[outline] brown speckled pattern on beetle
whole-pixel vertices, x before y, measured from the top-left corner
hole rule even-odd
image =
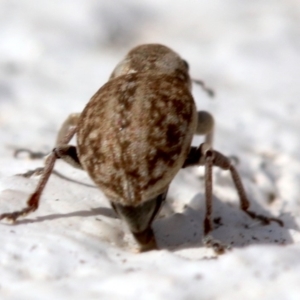
[[[134,73],[116,77],[105,84],[92,98],[82,113],[79,123],[77,138],[80,161],[85,170],[111,201],[125,205],[137,205],[154,197],[165,191],[173,178],[182,166],[190,148],[192,137],[195,131],[197,119],[196,108],[191,94],[185,80],[164,74]]]

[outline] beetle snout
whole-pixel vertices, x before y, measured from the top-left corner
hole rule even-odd
[[[121,219],[123,219],[127,224],[129,228],[139,245],[141,251],[145,251],[150,250],[157,249],[155,238],[152,230],[151,225],[154,219],[158,213],[163,202],[165,200],[167,191],[150,200],[143,202],[136,206],[128,206],[120,204],[121,203],[111,202],[112,206]]]

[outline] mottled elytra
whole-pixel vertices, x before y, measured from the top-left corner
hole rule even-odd
[[[239,176],[229,159],[212,148],[212,141],[214,126],[214,118],[206,111],[197,111],[191,91],[191,81],[198,83],[212,96],[212,91],[206,87],[202,81],[191,80],[187,62],[168,47],[157,44],[145,44],[132,49],[113,71],[107,83],[102,86],[91,99],[82,112],[70,115],[60,129],[54,150],[48,157],[39,183],[36,190],[30,197],[25,208],[19,211],[0,215],[0,219],[8,219],[12,221],[37,209],[41,194],[53,169],[56,159],[61,158],[75,167],[85,170],[96,184],[104,193],[115,211],[126,223],[143,251],[157,248],[151,225],[165,199],[171,181],[182,167],[205,165],[205,181],[206,213],[204,221],[204,235],[212,231],[212,167],[217,166],[230,172],[239,196],[241,209],[251,217],[258,219],[267,225],[271,220],[283,225],[279,219],[266,217],[249,210],[249,203]],[[193,134],[205,134],[205,142],[198,147],[191,147]],[[75,133],[77,137],[77,147],[68,144]]]

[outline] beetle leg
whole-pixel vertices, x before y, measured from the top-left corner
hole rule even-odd
[[[208,112],[204,111],[199,111],[197,112],[198,118],[197,126],[195,134],[200,135],[205,135],[205,143],[209,144],[211,147],[213,144],[214,124],[214,119],[212,115]]]
[[[55,145],[59,145],[60,142],[65,136],[71,127],[73,127],[77,125],[80,115],[80,113],[71,113],[63,123],[60,128],[58,132]],[[29,158],[32,159],[40,159],[48,155],[48,153],[32,151],[31,149],[23,148],[17,148],[14,153],[14,157],[18,157],[19,154],[25,152],[23,153],[27,153]],[[29,171],[33,173],[32,174],[36,172],[34,171]]]
[[[183,168],[191,166],[204,165],[205,167],[205,186],[206,208],[206,212],[204,222],[204,234],[206,235],[212,231],[212,223],[211,219],[212,211],[212,170],[213,166],[217,166],[224,170],[229,170],[231,174],[232,179],[239,196],[240,202],[240,208],[253,219],[257,219],[264,224],[268,224],[273,221],[273,222],[277,222],[281,227],[285,224],[280,219],[261,215],[249,210],[250,204],[248,199],[243,185],[239,175],[236,169],[232,164],[229,158],[228,158],[219,152],[211,149],[210,145],[204,143],[197,147],[191,147],[190,152],[183,166]]]
[[[68,131],[69,131],[71,127],[77,126],[79,120],[80,114],[81,113],[71,113],[63,123],[61,126],[60,130],[58,132],[55,145],[57,146],[63,143],[61,143],[61,142],[66,135]]]
[[[219,167],[223,169],[224,170],[229,170],[240,199],[240,208],[253,219],[257,219],[263,223],[264,224],[268,224],[273,221],[273,222],[277,222],[280,226],[284,225],[283,221],[277,218],[268,217],[263,215],[258,214],[250,210],[249,211],[250,203],[246,195],[246,193],[239,174],[237,170],[233,164],[231,163],[230,159],[225,156],[219,152],[213,150],[212,154],[214,157],[214,165]]]
[[[79,116],[80,118],[80,113],[71,113],[63,123],[61,126],[57,135],[56,142],[55,144],[56,148],[61,144],[60,142],[66,135],[70,129],[78,124]],[[40,159],[49,154],[47,153],[39,152],[35,152],[29,149],[25,148],[18,148],[20,149],[16,149],[14,153],[14,157],[17,157],[20,153],[24,152],[28,154],[30,159]],[[38,175],[45,169],[40,167],[33,170],[30,170],[26,172],[21,174],[17,174],[18,176],[22,176],[27,178],[32,176],[33,174]],[[62,157],[58,157],[56,158],[60,158]]]
[[[14,223],[19,217],[24,216],[34,211],[38,208],[41,195],[44,189],[53,170],[57,157],[54,151],[47,157],[45,164],[44,170],[42,175],[39,181],[35,192],[31,195],[27,201],[27,205],[24,209],[10,213],[5,213],[0,215],[0,220],[6,219]],[[61,141],[62,144],[67,144],[72,138],[76,132],[77,127],[70,127],[67,132],[65,136]]]
[[[63,160],[71,165],[75,168],[82,169],[82,166],[79,160],[77,152],[77,148],[74,146],[66,144],[62,145],[61,145],[53,149],[53,151],[57,159],[58,158],[63,159]]]
[[[75,168],[80,169],[82,169],[82,167],[77,154],[77,148],[74,146],[66,144],[62,145],[60,145],[53,149],[53,151],[57,159],[62,159],[69,164]],[[17,174],[17,176],[21,176],[27,178],[31,177],[33,175],[39,175],[43,174],[45,167],[40,167],[33,170],[30,170],[26,172],[21,174]],[[54,170],[53,173],[62,178],[69,180],[69,178],[65,178],[62,174]]]

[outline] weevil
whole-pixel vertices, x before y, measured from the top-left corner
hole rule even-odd
[[[36,210],[43,190],[54,167],[55,159],[62,159],[73,166],[86,171],[94,182],[103,192],[119,217],[125,221],[140,247],[141,251],[156,249],[157,245],[151,225],[165,200],[170,183],[182,167],[205,166],[205,188],[206,210],[204,221],[204,235],[207,236],[212,230],[212,167],[216,166],[229,171],[239,196],[241,209],[252,218],[257,219],[266,224],[273,220],[282,226],[281,220],[260,215],[249,209],[249,203],[240,177],[235,167],[227,157],[212,148],[214,120],[210,113],[203,111],[198,112],[191,92],[192,80],[190,76],[188,63],[168,47],[158,44],[145,44],[133,48],[113,71],[108,81],[94,95],[81,113],[71,114],[63,124],[58,134],[55,148],[46,160],[45,167],[35,192],[30,197],[25,208],[19,211],[0,215],[0,219],[8,219],[14,222],[18,218]],[[194,133],[205,135],[205,141],[198,147],[191,146]],[[78,146],[69,145],[70,140],[76,133]],[[213,94],[201,81],[195,81],[201,84],[208,93]]]

